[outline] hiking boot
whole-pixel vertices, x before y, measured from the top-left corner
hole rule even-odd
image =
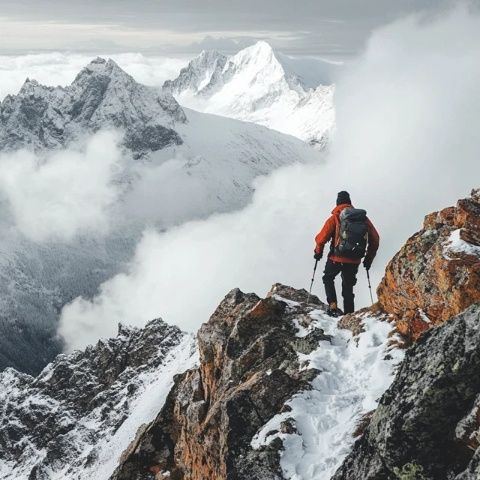
[[[342,315],[342,313],[340,309],[338,309],[337,304],[336,302],[331,302],[329,305],[326,313],[330,316],[333,317],[337,317],[341,315]]]

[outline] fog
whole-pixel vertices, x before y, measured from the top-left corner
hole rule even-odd
[[[141,326],[151,318],[161,316],[167,321],[193,331],[208,318],[221,298],[234,287],[264,295],[273,282],[281,282],[298,287],[308,287],[313,265],[313,238],[334,205],[337,191],[349,189],[354,205],[365,209],[381,234],[380,251],[372,270],[373,284],[378,284],[387,262],[410,235],[420,228],[424,214],[450,205],[480,183],[480,152],[477,123],[480,113],[480,20],[459,8],[446,16],[427,23],[415,18],[405,19],[373,33],[365,53],[354,65],[347,68],[336,89],[337,130],[326,165],[296,165],[284,168],[256,182],[256,192],[250,205],[238,212],[213,216],[203,221],[190,222],[164,232],[149,230],[145,232],[127,271],[103,284],[97,297],[91,300],[78,298],[63,309],[60,329],[69,349],[78,348],[99,338],[115,334],[117,322]],[[364,269],[360,270],[357,288],[357,306],[365,306],[369,301]],[[323,297],[320,273],[313,291]]]
[[[80,234],[104,234],[108,232],[110,225],[109,209],[116,201],[121,191],[119,185],[114,180],[117,173],[122,167],[123,159],[118,143],[120,136],[115,132],[100,132],[90,138],[85,144],[79,145],[78,149],[70,149],[50,152],[45,156],[39,156],[28,150],[21,150],[11,153],[0,154],[0,198],[6,200],[14,225],[29,239],[36,242],[55,241],[70,241]]]

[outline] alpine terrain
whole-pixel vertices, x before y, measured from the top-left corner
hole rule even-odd
[[[265,298],[235,289],[229,292],[208,321],[201,326],[195,343],[191,337],[157,319],[140,330],[120,326],[118,338],[102,341],[82,352],[60,356],[35,378],[9,369],[1,375],[2,405],[0,412],[0,470],[3,479],[60,479],[125,480],[207,479],[272,480],[384,479],[473,480],[480,476],[479,370],[480,366],[480,299],[480,189],[454,206],[427,216],[423,229],[411,237],[389,264],[379,289],[379,302],[372,307],[335,319],[326,315],[326,306],[306,291],[275,284]]]
[[[204,51],[184,68],[175,80],[165,82],[164,91],[171,92],[180,104],[200,111],[217,114],[259,124],[297,137],[319,148],[325,147],[333,130],[334,116],[332,74],[339,66],[319,59],[293,59],[275,52],[268,43],[261,41],[229,57],[214,51]]]
[[[257,177],[289,163],[322,161],[320,155],[302,141],[260,126],[182,108],[171,94],[139,84],[113,61],[97,58],[84,68],[68,87],[47,87],[28,79],[17,95],[9,95],[0,103],[0,162],[6,161],[22,151],[35,152],[35,169],[48,164],[57,152],[67,151],[82,152],[95,133],[111,130],[118,132],[122,158],[113,166],[109,186],[119,193],[108,206],[106,232],[83,232],[65,240],[52,229],[50,238],[40,242],[31,239],[16,228],[12,207],[6,197],[0,196],[2,233],[0,271],[0,295],[2,307],[0,315],[0,367],[13,366],[28,373],[37,373],[60,352],[61,345],[55,336],[58,315],[64,304],[79,296],[92,297],[100,284],[123,269],[146,225],[164,229],[192,219],[239,208],[248,202],[253,191],[252,181]]]

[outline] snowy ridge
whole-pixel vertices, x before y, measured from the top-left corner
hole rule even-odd
[[[325,146],[332,131],[334,123],[333,95],[335,91],[333,85],[320,85],[315,83],[306,66],[302,65],[303,74],[297,75],[293,70],[298,63],[282,55],[276,55],[270,45],[262,41],[242,50],[228,59],[215,52],[208,53],[204,52],[190,63],[180,74],[176,80],[165,82],[164,89],[175,96],[181,105],[207,113],[212,113],[260,124],[287,134],[293,135],[307,142],[321,147]]]
[[[193,366],[196,360],[194,337],[155,319],[142,330],[120,327],[119,336],[70,355],[61,355],[36,378],[8,369],[0,374],[1,393],[0,430],[0,472],[2,480],[45,479],[51,480],[72,479],[107,480],[118,463],[120,456],[130,443],[141,425],[151,421],[163,404],[173,382],[173,376]]]
[[[100,58],[96,58],[79,73],[72,84],[66,87],[46,87],[28,78],[17,95],[8,95],[0,105],[0,150],[12,150],[24,147],[36,149],[64,147],[69,143],[101,129],[113,128],[125,130],[124,142],[127,148],[139,155],[158,150],[172,144],[180,144],[181,140],[173,129],[175,125],[186,121],[184,112],[172,96],[165,93],[159,93],[157,89],[139,84],[113,61]]]
[[[192,60],[187,67],[182,69],[178,77],[174,80],[169,80],[164,83],[164,91],[179,92],[186,90],[191,90],[199,92],[207,92],[210,87],[215,85],[217,78],[220,76],[227,61],[227,57],[215,51],[202,51],[200,55]]]
[[[299,354],[300,361],[308,368],[316,368],[321,372],[312,382],[312,388],[294,396],[287,404],[292,409],[272,418],[257,434],[252,441],[252,447],[257,448],[270,443],[276,438],[282,438],[284,450],[280,459],[285,480],[327,480],[333,475],[351,449],[355,439],[353,435],[362,417],[376,408],[379,399],[394,379],[395,368],[403,358],[403,350],[388,347],[393,326],[380,317],[362,316],[363,331],[358,337],[353,337],[350,331],[338,328],[337,321],[320,310],[310,312],[312,322],[307,329],[297,324],[299,336],[303,337],[316,328],[322,328],[333,340],[320,342],[318,349],[308,355]],[[294,427],[294,433],[282,433],[281,422],[289,421]]]

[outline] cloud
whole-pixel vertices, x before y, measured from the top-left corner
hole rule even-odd
[[[47,154],[47,158],[41,158],[26,150],[20,150],[13,153],[0,154],[0,194],[7,200],[16,226],[25,236],[34,241],[61,240],[71,241],[76,235],[83,233],[105,233],[109,227],[108,209],[118,197],[119,187],[112,182],[122,159],[120,150],[117,145],[118,135],[112,132],[100,132],[90,138],[85,146],[79,150],[70,149]]]
[[[64,308],[59,329],[70,350],[114,333],[118,321],[138,325],[160,315],[185,329],[194,330],[206,320],[223,295],[234,286],[263,294],[272,283],[279,281],[298,287],[308,287],[312,266],[313,237],[331,210],[338,190],[349,189],[355,205],[367,209],[382,237],[381,249],[373,270],[373,283],[379,283],[386,263],[411,234],[420,228],[423,216],[433,210],[452,204],[478,184],[480,176],[480,145],[478,141],[477,122],[480,115],[480,19],[461,9],[430,23],[409,18],[374,33],[365,54],[356,65],[347,68],[336,89],[337,130],[327,166],[299,165],[284,168],[256,182],[256,192],[250,205],[240,212],[213,216],[204,221],[191,222],[162,233],[150,230],[145,233],[127,272],[103,284],[98,295],[92,300],[78,298]],[[360,272],[357,293],[358,307],[368,303],[368,292],[364,274]],[[314,292],[323,295],[320,274]]]
[[[20,51],[68,49],[74,51],[161,51],[186,51],[188,45],[206,36],[230,38],[244,36],[259,38],[259,32],[270,32],[268,37],[275,46],[291,53],[326,55],[330,53],[343,54],[361,51],[371,29],[411,12],[431,12],[446,7],[452,0],[426,0],[406,1],[384,0],[365,0],[361,2],[330,0],[302,0],[300,6],[290,0],[231,0],[227,2],[223,0],[162,0],[160,9],[158,3],[150,0],[125,0],[121,2],[110,0],[95,1],[91,0],[71,0],[67,2],[59,0],[49,0],[47,4],[32,0],[22,0],[21,2],[3,1],[0,16],[0,29],[2,36],[0,51],[11,52]],[[288,42],[276,41],[276,37],[286,31],[295,32],[299,37]]]
[[[34,79],[45,85],[54,86],[60,85],[65,86],[72,82],[80,70],[88,64],[96,55],[53,52],[54,53],[37,54],[14,56],[0,56],[0,101],[8,94],[16,94],[19,90],[27,77]],[[119,65],[139,82],[151,86],[162,86],[165,80],[175,78],[179,72],[188,62],[189,58],[164,57],[160,56],[147,57],[138,53],[127,53],[110,55],[106,52],[105,57],[109,57],[116,61]]]

